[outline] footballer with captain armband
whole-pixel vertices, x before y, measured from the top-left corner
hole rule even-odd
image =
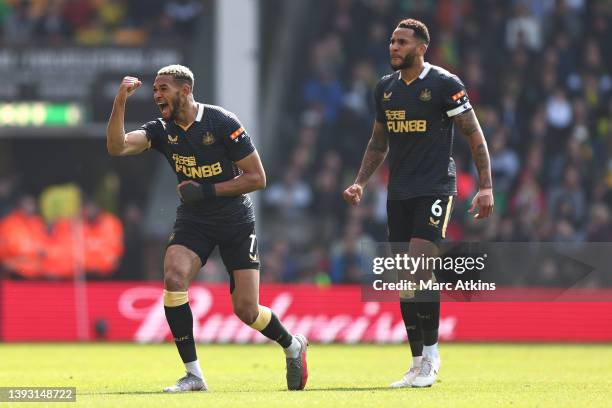
[[[107,150],[113,157],[138,154],[152,148],[163,154],[178,178],[177,192],[181,202],[177,210],[176,221],[166,249],[164,260],[164,285],[163,300],[166,318],[187,374],[163,391],[168,392],[204,391],[208,388],[197,357],[193,330],[193,316],[189,305],[188,288],[190,283],[204,265],[215,247],[219,246],[220,254],[230,278],[230,292],[234,313],[245,323],[280,345],[285,352],[287,386],[289,390],[303,390],[308,377],[306,358],[307,339],[303,336],[290,334],[270,308],[259,304],[259,264],[253,205],[247,193],[265,188],[266,178],[260,158],[247,132],[234,114],[220,107],[196,102],[193,94],[194,76],[189,68],[179,65],[169,65],[158,70],[153,86],[153,98],[161,113],[161,117],[145,124],[137,130],[126,133],[124,129],[124,117],[127,99],[143,84],[137,78],[127,76],[122,81],[115,99],[107,130]]]
[[[389,154],[390,171],[387,206],[389,242],[407,243],[408,257],[434,257],[439,255],[439,243],[445,236],[456,193],[456,170],[452,156],[455,124],[469,143],[479,176],[479,190],[472,202],[469,212],[478,209],[475,219],[484,219],[493,212],[493,195],[489,153],[483,133],[472,108],[464,85],[457,76],[440,67],[425,62],[424,57],[430,41],[428,29],[421,21],[407,19],[400,22],[393,32],[390,41],[390,64],[394,72],[383,77],[378,83],[374,91],[376,114],[373,131],[355,182],[344,191],[344,198],[350,205],[358,205],[368,180]],[[391,384],[392,388],[415,387],[428,387],[435,383],[440,366],[438,347],[438,333],[440,313],[440,291],[417,291],[400,291],[400,308],[412,354],[412,363],[402,379]],[[422,269],[416,273],[431,280],[433,271]]]

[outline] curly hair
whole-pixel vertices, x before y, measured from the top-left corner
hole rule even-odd
[[[428,45],[430,41],[429,31],[426,25],[419,20],[411,19],[404,19],[398,23],[397,28],[403,28],[412,29],[416,38],[418,38],[426,44]]]

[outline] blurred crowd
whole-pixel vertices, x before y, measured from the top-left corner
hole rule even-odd
[[[362,243],[386,240],[386,166],[369,182],[362,205],[353,209],[342,203],[341,192],[354,180],[374,122],[372,91],[380,77],[390,72],[387,42],[400,19],[414,17],[428,24],[432,40],[425,60],[454,72],[463,80],[490,147],[496,206],[493,218],[476,223],[466,211],[477,188],[477,177],[468,146],[457,131],[454,155],[458,171],[458,197],[447,235],[450,240],[477,241],[612,241],[612,76],[612,3],[604,1],[568,0],[523,1],[467,0],[397,0],[318,0],[310,9],[319,13],[312,20],[314,34],[304,52],[308,66],[294,83],[301,83],[301,99],[293,108],[294,131],[287,134],[284,158],[272,171],[264,197],[266,224],[273,226],[263,259],[262,279],[272,281],[333,282],[358,282]]]
[[[62,44],[66,43],[88,45],[114,44],[119,45],[139,45],[149,41],[165,41],[189,38],[194,29],[197,18],[203,11],[203,2],[198,0],[18,0],[0,0],[0,42],[9,45],[34,43]]]
[[[48,279],[53,280],[72,279],[79,276],[97,279],[111,277],[118,270],[124,251],[124,236],[123,225],[120,219],[111,213],[102,209],[93,199],[82,195],[79,189],[72,186],[50,187],[41,193],[40,198],[18,192],[15,186],[15,178],[3,177],[0,181],[0,260],[0,277],[7,277],[15,279]]]

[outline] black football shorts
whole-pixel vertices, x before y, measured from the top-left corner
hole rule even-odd
[[[438,244],[445,238],[446,230],[452,212],[455,196],[425,196],[402,200],[387,200],[387,206],[389,242],[409,242],[411,238],[420,238]]]
[[[247,269],[259,269],[260,266],[254,222],[235,225],[210,225],[182,219],[177,219],[174,228],[167,245],[182,245],[193,251],[199,256],[203,267],[214,248],[218,245],[222,260],[230,276],[234,270]]]

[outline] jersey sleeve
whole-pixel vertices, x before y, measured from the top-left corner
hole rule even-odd
[[[223,118],[219,130],[225,145],[228,150],[230,159],[235,162],[240,160],[252,153],[255,149],[250,137],[234,113],[228,112]]]
[[[141,126],[138,130],[144,130],[147,138],[150,143],[150,147],[156,150],[160,151],[160,141],[162,141],[164,136],[164,128],[162,124],[158,120],[154,120],[146,123]]]
[[[472,109],[466,89],[461,80],[456,76],[451,76],[445,79],[445,82],[443,98],[443,104],[446,115],[450,118]]]
[[[377,83],[374,92],[375,114],[375,118],[377,122],[384,123],[385,121],[385,117],[384,112],[382,108],[382,104],[383,90],[382,80]]]

